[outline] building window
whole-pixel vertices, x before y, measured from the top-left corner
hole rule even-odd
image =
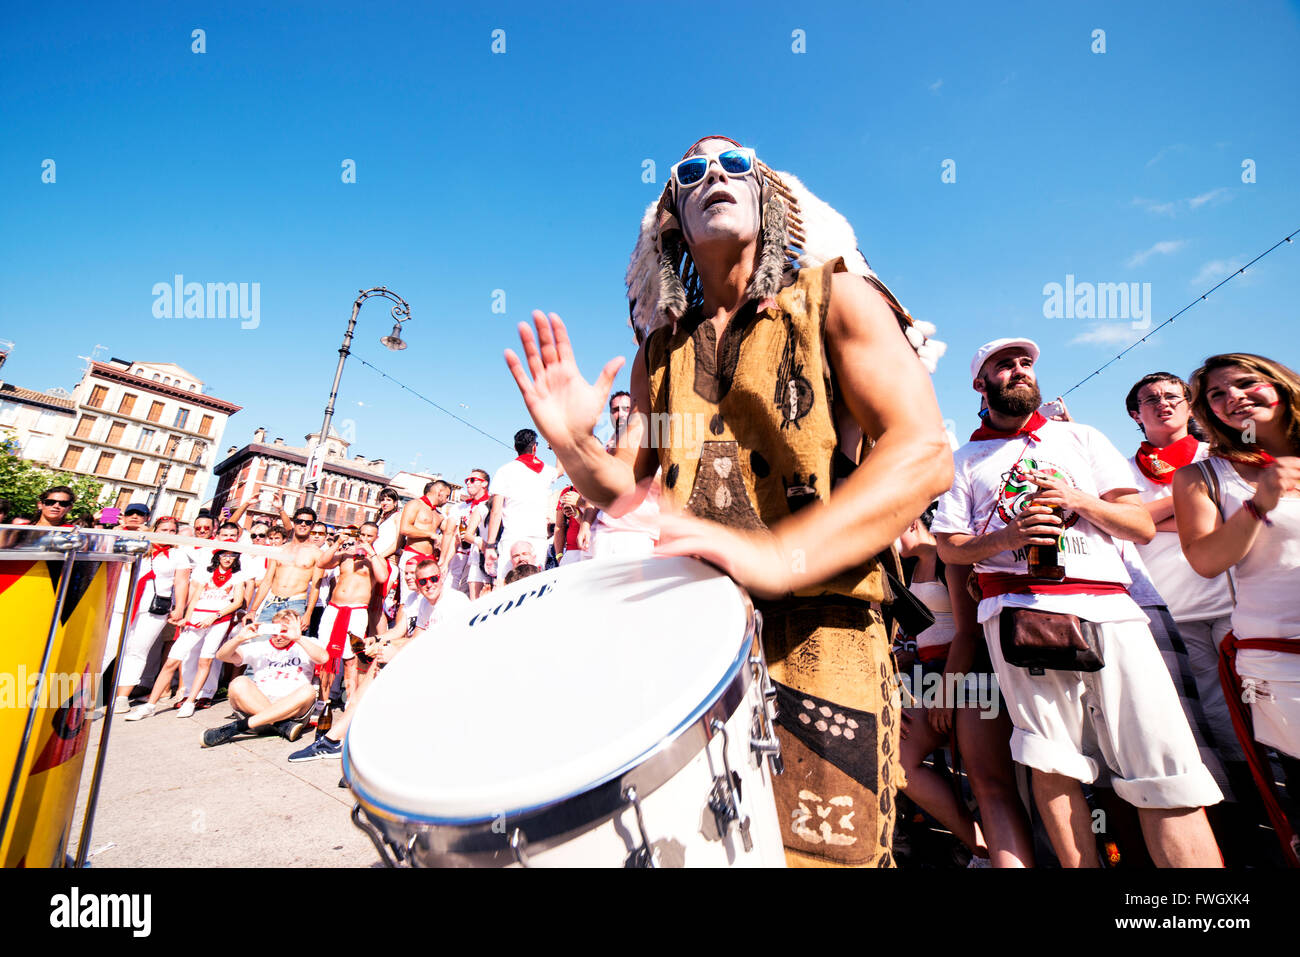
[[[3,400],[0,404],[0,425],[9,426],[16,424],[20,406],[16,403]]]
[[[200,461],[207,447],[202,443],[197,441],[193,443],[190,461],[195,464],[201,464]]]
[[[180,429],[185,428],[188,417],[189,411],[188,409],[181,408],[177,410],[174,427]]]
[[[185,491],[193,491],[194,481],[196,475],[196,470],[192,469],[186,469],[181,485],[181,489]]]
[[[32,428],[33,430],[48,433],[53,432],[58,421],[56,413],[48,411],[42,411],[39,415],[37,422]]]
[[[137,443],[136,450],[151,451],[153,440],[156,434],[156,430],[147,428],[142,428]]]
[[[152,403],[147,417],[150,422],[161,422],[164,407],[164,402],[154,400]]]
[[[115,458],[114,453],[102,452],[99,456],[95,469],[95,474],[102,476],[107,476]]]
[[[121,489],[118,493],[114,507],[120,509],[124,509],[130,502],[133,492],[131,489]]]
[[[296,508],[297,498],[296,494],[286,494],[284,497],[284,501],[283,506],[284,510],[292,514]]]
[[[144,463],[142,458],[135,457],[130,460],[126,472],[125,479],[134,481],[138,480]]]
[[[96,417],[83,415],[78,422],[74,435],[79,438],[89,438],[94,425],[97,421]]]
[[[301,487],[303,475],[302,470],[298,469],[294,469],[291,474],[288,484],[292,487],[296,488]]]
[[[107,386],[97,385],[93,388],[87,403],[90,407],[102,408],[108,391]]]
[[[210,415],[203,415],[200,423],[199,432],[206,436],[211,436],[214,423],[214,417]]]
[[[155,373],[152,377],[152,381],[160,381],[161,377],[161,373]]]
[[[175,499],[171,515],[179,521],[183,521],[185,511],[191,500],[179,497]]]
[[[337,512],[337,505],[334,503],[328,503],[326,510],[325,521],[328,523],[335,523]]]
[[[74,446],[70,445],[65,451],[60,468],[66,470],[76,470],[80,457],[84,451],[84,447]]]
[[[124,393],[120,402],[118,410],[119,414],[128,415],[132,414],[137,397],[137,394]]]
[[[107,439],[107,444],[114,445],[121,445],[126,426],[124,422],[113,422],[110,428]]]

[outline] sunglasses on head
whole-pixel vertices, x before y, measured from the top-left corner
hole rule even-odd
[[[66,508],[71,506],[72,502],[71,500],[46,498],[41,500],[41,504],[50,507],[61,507]]]
[[[722,170],[730,176],[737,177],[749,175],[753,172],[756,158],[753,149],[741,147],[723,151],[715,156],[707,155],[696,155],[680,161],[672,166],[670,175],[679,188],[690,188],[704,180],[711,164],[716,161]]]

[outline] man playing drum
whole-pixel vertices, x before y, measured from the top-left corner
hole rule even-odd
[[[786,771],[774,780],[788,863],[798,866],[890,866],[898,760],[898,707],[888,641],[879,606],[888,594],[878,556],[952,482],[952,459],[927,369],[912,350],[937,352],[866,264],[847,223],[788,174],[776,174],[733,140],[712,136],[693,145],[646,216],[627,277],[639,349],[631,370],[632,421],[612,456],[592,433],[624,359],[608,361],[593,386],[580,375],[566,329],[558,316],[535,312],[536,339],[527,324],[519,325],[524,361],[507,349],[506,360],[533,418],[585,498],[615,517],[636,507],[662,468],[660,555],[695,555],[719,567],[750,591],[763,615],[763,639],[771,677],[778,683],[779,733]],[[810,805],[836,807],[835,824],[805,813]]]

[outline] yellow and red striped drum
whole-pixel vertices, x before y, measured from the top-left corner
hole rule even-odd
[[[148,544],[109,533],[44,528],[0,526],[0,621],[5,622],[0,647],[0,859],[6,867],[49,867],[66,863],[77,797],[91,729],[91,714],[97,703],[107,642],[119,643],[120,634],[109,634],[116,589],[128,587],[135,557]],[[94,814],[91,796],[86,820]]]

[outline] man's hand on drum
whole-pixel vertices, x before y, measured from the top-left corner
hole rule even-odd
[[[692,556],[716,566],[755,596],[763,598],[779,598],[790,594],[795,558],[784,553],[775,535],[768,531],[759,532],[738,530],[692,516],[661,513],[659,517],[660,533],[656,554],[667,556]]]
[[[589,384],[579,372],[564,324],[558,315],[534,311],[532,316],[536,329],[536,338],[526,322],[518,326],[524,357],[523,361],[510,349],[505,350],[505,359],[537,428],[552,446],[562,448],[591,436],[602,413],[615,378],[626,360],[621,356],[606,363],[594,384]]]

